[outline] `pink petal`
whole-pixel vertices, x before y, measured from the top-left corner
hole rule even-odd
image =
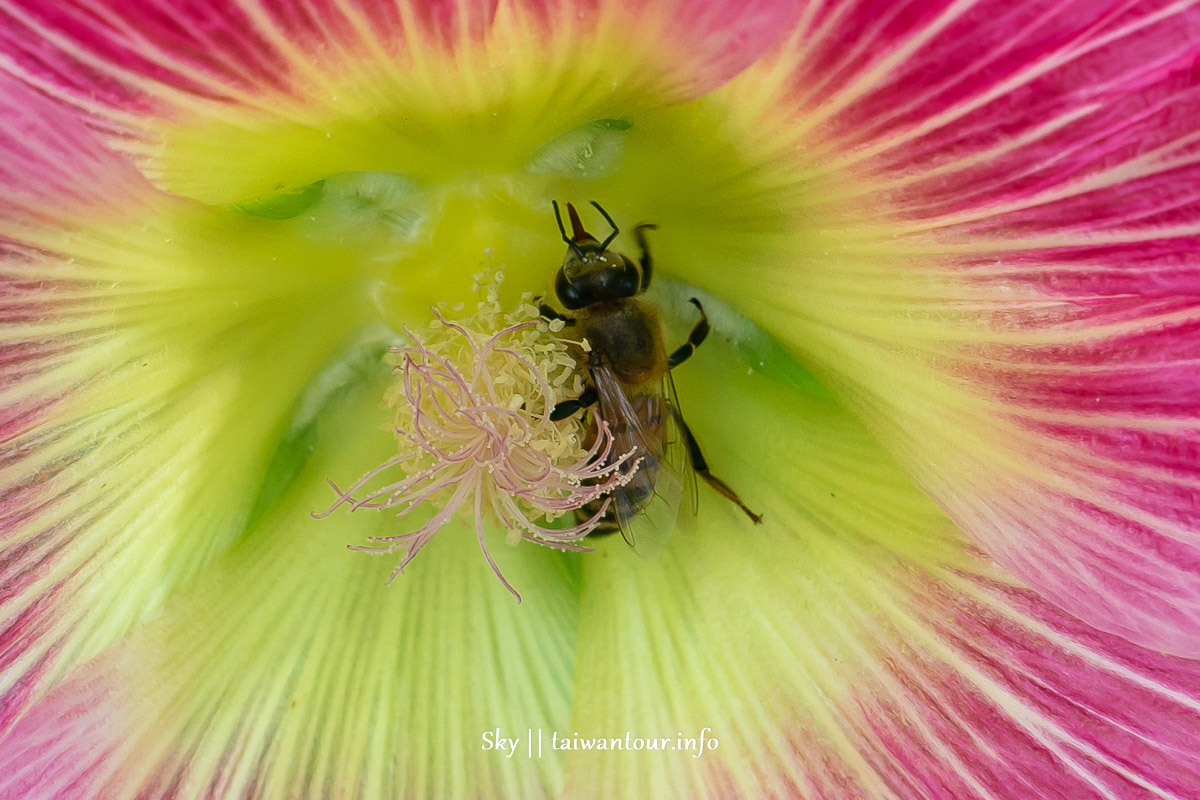
[[[86,0],[8,0],[0,5],[0,50],[10,55],[12,70],[27,80],[83,102],[144,111],[151,107],[145,91],[177,90],[204,98],[231,100],[250,94],[292,91],[297,72],[312,75],[312,67],[302,63],[302,52],[340,55],[366,46],[390,49],[411,35],[414,40],[453,41],[460,35],[479,36],[491,22],[495,3],[430,0],[401,7],[389,2],[340,2],[336,0],[237,2],[233,0],[141,0],[97,2]]]
[[[758,59],[784,36],[801,12],[802,3],[794,0],[682,0],[672,7],[653,0],[645,0],[646,10],[633,11],[633,19],[648,15],[648,9],[664,15],[668,21],[664,26],[665,42],[676,48],[675,58],[689,62],[689,91],[696,93],[707,91],[729,80]],[[615,3],[620,7],[628,7],[628,3]]]
[[[887,785],[901,796],[936,798],[1073,798],[1192,797],[1200,788],[1200,759],[1193,740],[1200,721],[1200,669],[1194,661],[1176,659],[1131,645],[1120,637],[1099,633],[1055,609],[1032,592],[980,576],[946,574],[937,579],[912,580],[892,619],[883,622],[866,686],[859,688],[846,726],[857,749]]]
[[[404,64],[417,48],[456,47],[486,39],[498,14],[544,28],[543,37],[584,37],[592,28],[618,20],[643,52],[630,57],[645,58],[651,50],[669,51],[691,92],[701,91],[730,79],[775,43],[798,12],[798,4],[759,0],[745,4],[722,0],[679,0],[675,4],[596,2],[519,2],[499,4],[491,0],[429,0],[400,4],[378,0],[231,1],[91,0],[7,0],[0,4],[0,52],[7,56],[9,69],[26,80],[85,106],[125,111],[182,110],[200,99],[256,105],[272,93],[313,100],[312,84],[325,86],[331,73],[354,74],[368,67]]]
[[[789,748],[758,765],[764,794],[790,797],[794,791],[816,798],[885,797],[936,800],[1090,800],[1158,797],[1185,800],[1200,791],[1200,760],[1193,741],[1200,722],[1200,671],[1194,661],[1176,659],[1137,647],[1118,637],[1101,634],[1054,609],[1031,592],[986,578],[943,573],[939,580],[892,575],[875,586],[881,599],[907,583],[908,594],[886,612],[846,619],[847,626],[866,626],[873,634],[872,644],[846,672],[855,681],[851,697],[835,701],[841,730],[831,734],[818,719],[790,730]],[[707,778],[725,796],[737,796],[740,786],[734,774],[720,768]],[[784,694],[775,701],[785,706],[791,701]]]
[[[1200,196],[1200,8],[1194,2],[979,2],[843,3],[806,14],[799,50],[777,56],[790,69],[791,131],[836,197],[811,199],[798,218],[826,220],[842,251],[785,276],[791,297],[757,287],[764,319],[865,416],[926,489],[977,544],[1064,610],[1148,647],[1182,655],[1200,655]],[[721,292],[736,278],[719,276],[709,284]]]

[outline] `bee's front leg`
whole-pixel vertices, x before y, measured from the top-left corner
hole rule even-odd
[[[557,320],[563,321],[565,327],[575,326],[575,320],[560,313],[546,303],[542,301],[542,298],[538,298],[538,310],[542,318],[552,321]]]
[[[658,226],[650,223],[644,223],[635,227],[634,236],[640,247],[640,256],[641,278],[640,287],[642,291],[646,291],[651,283],[653,263],[648,244],[645,235],[645,231],[657,230]]]
[[[577,399],[563,401],[557,404],[551,411],[550,418],[553,421],[563,420],[582,410],[595,404],[598,400],[598,395],[594,387],[588,386]]]
[[[705,339],[710,331],[707,315],[698,299],[693,297],[689,300],[700,312],[701,318],[694,326],[686,342],[668,356],[668,368],[674,368],[688,359]]]

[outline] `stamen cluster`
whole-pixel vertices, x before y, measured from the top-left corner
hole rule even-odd
[[[391,348],[396,378],[386,398],[396,410],[394,425],[399,451],[344,491],[330,482],[339,497],[320,518],[346,503],[350,508],[397,509],[401,518],[420,508],[434,508],[434,515],[412,532],[369,539],[375,543],[350,548],[382,555],[406,548],[405,556],[389,578],[389,584],[436,534],[462,510],[473,517],[477,539],[493,571],[509,591],[521,598],[498,569],[484,541],[485,517],[492,516],[509,530],[508,543],[513,546],[523,539],[563,550],[589,550],[577,543],[596,527],[608,506],[608,499],[586,520],[568,527],[551,527],[554,520],[599,499],[630,478],[620,470],[633,454],[612,455],[613,440],[606,424],[599,420],[592,438],[578,418],[552,422],[549,415],[559,401],[578,396],[584,387],[576,356],[586,344],[559,338],[563,322],[546,323],[526,294],[516,312],[503,312],[496,289],[503,275],[476,275],[476,289],[486,293],[475,313],[465,319],[449,320],[445,306],[433,310],[435,318],[423,338],[406,327],[411,346]],[[395,471],[403,476],[376,489],[367,487]]]

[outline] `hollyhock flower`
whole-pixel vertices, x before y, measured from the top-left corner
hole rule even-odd
[[[771,796],[917,798],[1192,798],[1200,795],[1200,372],[1200,12],[1190,0],[616,2],[7,0],[0,1],[0,249],[5,287],[0,299],[0,797]],[[611,536],[588,554],[506,544],[489,517],[490,553],[525,601],[516,605],[481,557],[471,515],[448,524],[389,587],[390,564],[346,548],[414,530],[386,512],[313,516],[333,499],[325,479],[361,475],[396,453],[382,400],[397,336],[428,324],[431,305],[469,301],[471,274],[504,265],[503,303],[543,292],[562,255],[549,200],[600,201],[623,226],[654,221],[655,297],[671,340],[686,331],[690,296],[702,297],[715,333],[675,375],[684,411],[715,470],[766,517],[760,527],[704,488],[696,521],[648,561]]]

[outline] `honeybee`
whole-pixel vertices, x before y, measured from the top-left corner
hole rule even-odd
[[[566,204],[572,232],[568,236],[557,202],[552,205],[567,252],[553,284],[557,299],[572,316],[563,315],[542,302],[539,308],[544,318],[562,320],[573,336],[587,340],[587,383],[578,398],[557,403],[550,416],[554,420],[565,419],[598,403],[598,417],[609,426],[616,455],[634,451],[629,481],[612,492],[612,501],[594,535],[618,531],[639,554],[651,555],[666,541],[681,513],[694,514],[697,500],[696,475],[739,507],[757,525],[763,518],[751,510],[730,486],[713,474],[682,415],[670,371],[687,360],[710,332],[708,319],[698,298],[689,299],[701,314],[684,344],[667,354],[657,310],[637,296],[649,288],[653,265],[645,233],[658,227],[649,223],[636,226],[632,232],[641,252],[638,262],[608,248],[620,231],[610,215],[595,201],[591,202],[613,230],[602,242],[586,231],[573,204]],[[594,515],[602,499],[576,512],[581,520]],[[591,414],[591,437],[596,436],[596,414]]]

